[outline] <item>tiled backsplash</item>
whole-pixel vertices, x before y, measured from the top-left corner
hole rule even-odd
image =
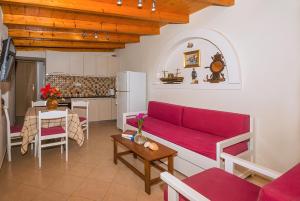
[[[46,78],[46,83],[50,83],[51,85],[56,87],[60,89],[62,93],[64,98],[73,97],[90,97],[103,96],[107,96],[109,92],[108,93],[109,89],[115,88],[115,84],[116,78],[114,77],[91,77],[77,76],[55,75],[47,75]]]

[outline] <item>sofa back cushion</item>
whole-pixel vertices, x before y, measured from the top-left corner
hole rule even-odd
[[[165,103],[153,101],[150,101],[148,105],[148,116],[164,121],[180,126],[182,125],[182,117],[183,107],[181,106]]]
[[[183,112],[182,126],[192,129],[228,138],[236,136],[240,134],[245,133],[250,131],[250,116],[241,114],[226,112],[211,110],[195,108],[188,107],[184,107]]]
[[[259,201],[293,201],[300,200],[300,162],[299,164],[295,166],[287,172],[278,178],[274,180],[270,183],[264,186],[261,190],[259,196]]]

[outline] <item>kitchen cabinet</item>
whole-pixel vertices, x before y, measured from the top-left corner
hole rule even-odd
[[[47,51],[46,56],[46,73],[51,74],[49,73],[56,74],[64,74],[80,76],[89,76],[108,77],[115,76],[119,70],[120,66],[120,62],[119,57],[112,56],[108,54],[104,54],[89,52],[63,52]]]
[[[82,53],[73,52],[75,53],[70,53],[69,57],[70,61],[70,67],[69,74],[73,75],[82,76],[83,74],[84,68],[83,64],[84,66],[84,58]]]
[[[101,77],[105,77],[108,76],[108,67],[109,69],[108,62],[108,56],[96,56],[96,64],[97,76]]]
[[[96,55],[92,53],[85,53],[83,57],[84,59],[84,70],[83,75],[86,76],[96,76],[97,72],[96,61]]]
[[[69,74],[70,68],[70,66],[69,53],[63,52],[61,52],[47,51],[46,56],[46,73],[49,74]]]
[[[112,117],[111,110],[111,98],[101,98],[97,101],[98,105],[97,111],[98,113],[98,121],[110,120],[112,119],[111,115]]]
[[[119,57],[113,56],[109,56],[108,59],[108,69],[107,76],[116,76],[116,75],[119,70],[120,66],[120,62]]]
[[[116,120],[117,118],[117,107],[116,98],[111,98],[111,118],[112,120]]]
[[[102,98],[75,98],[72,100],[79,100],[88,101],[89,103],[89,120],[90,122],[101,121],[110,120],[117,119],[112,117],[116,115],[112,113],[114,112],[115,114],[116,112],[111,110],[115,110],[112,106],[113,101],[114,99],[109,97],[107,97]],[[83,111],[77,110],[76,108],[76,112],[80,115],[84,115]]]

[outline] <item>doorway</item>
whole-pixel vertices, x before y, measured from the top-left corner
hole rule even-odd
[[[15,93],[16,91],[15,98],[15,113],[17,122],[23,122],[27,109],[31,106],[31,102],[39,99],[39,89],[44,82],[45,77],[45,73],[44,68],[45,68],[44,61],[33,60],[21,59],[16,59],[15,81]]]

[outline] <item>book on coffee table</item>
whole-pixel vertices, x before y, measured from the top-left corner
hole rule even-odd
[[[129,140],[133,140],[135,135],[136,135],[137,132],[133,130],[127,130],[125,131],[121,134],[122,138],[129,139]]]

